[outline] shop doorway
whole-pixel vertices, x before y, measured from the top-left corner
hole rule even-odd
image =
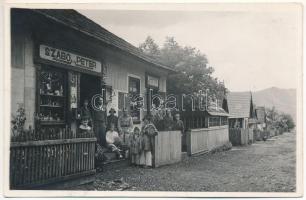
[[[94,76],[85,74],[81,74],[80,81],[80,99],[81,107],[82,107],[84,100],[87,99],[89,100],[89,103],[91,103],[91,100],[93,96],[97,94],[101,94],[101,82],[99,77]]]

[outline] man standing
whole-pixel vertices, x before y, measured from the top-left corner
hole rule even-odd
[[[180,118],[180,114],[178,113],[176,113],[174,117],[174,125],[173,130],[177,130],[181,131],[182,145],[182,151],[187,151],[186,136],[186,134],[184,130],[184,124],[182,120]]]
[[[114,127],[115,131],[119,131],[118,128],[118,118],[119,117],[115,116],[116,110],[113,108],[112,107],[109,111],[110,114],[107,118],[107,130],[110,130],[110,125],[113,124],[114,124]]]
[[[182,120],[180,118],[180,114],[178,113],[175,114],[174,123],[173,130],[180,130],[183,136],[184,132],[184,124]]]
[[[87,118],[88,120],[88,125],[90,126],[94,125],[92,123],[92,114],[90,109],[88,105],[89,105],[88,99],[85,99],[83,103],[83,105],[80,109],[80,114],[79,119],[82,119]]]
[[[170,109],[167,109],[166,112],[166,114],[163,120],[163,127],[164,131],[169,131],[173,130],[174,120],[173,122],[173,117],[172,117]]]
[[[100,96],[97,100],[96,104],[97,105],[93,106],[93,112],[92,110],[93,117],[94,131],[97,138],[97,142],[102,146],[106,147],[106,123],[107,119],[106,112],[106,107],[103,103],[103,100]]]
[[[130,145],[129,139],[130,137],[130,133],[134,132],[133,131],[133,121],[132,117],[128,114],[128,112],[126,108],[125,109],[124,107],[122,116],[119,117],[118,122],[118,126],[119,132],[122,137],[123,141],[124,144],[128,146]]]

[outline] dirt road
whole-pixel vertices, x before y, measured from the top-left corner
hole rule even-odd
[[[234,147],[229,151],[212,154],[203,155],[196,157],[186,157],[178,164],[166,166],[155,169],[145,169],[134,167],[124,167],[117,169],[105,171],[97,174],[96,181],[92,184],[81,186],[73,189],[82,190],[117,190],[156,191],[203,191],[234,192],[238,191],[243,192],[291,192],[295,191],[295,171],[296,157],[295,150],[296,146],[294,133],[285,133],[282,135],[274,137],[265,142],[261,141],[249,146],[241,147]]]

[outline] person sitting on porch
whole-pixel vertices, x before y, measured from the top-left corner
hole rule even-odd
[[[79,131],[78,129],[77,136],[78,138],[82,138],[91,137],[92,135],[92,128],[88,125],[89,119],[87,116],[84,116],[81,120],[81,125],[79,127]]]
[[[115,127],[115,130],[118,131],[118,118],[119,117],[115,116],[116,110],[113,108],[112,107],[109,111],[110,115],[108,116],[107,117],[107,130],[110,130],[110,124],[111,124],[113,123]]]
[[[113,129],[115,129],[115,125],[113,123],[110,125],[110,129],[111,130],[107,131],[106,136],[107,147],[111,149],[111,151],[116,153],[118,157],[118,158],[122,158],[119,147],[123,144],[122,143],[118,133]]]
[[[152,121],[152,115],[148,115],[144,118],[143,123],[142,131],[143,141],[143,150],[140,156],[140,164],[143,164],[145,168],[149,167],[152,167],[152,161],[154,158],[154,150],[155,137],[158,133],[158,132],[155,126]]]
[[[118,126],[119,132],[122,138],[123,142],[123,144],[127,146],[128,148],[130,145],[130,140],[129,142],[130,137],[130,133],[132,133],[133,129],[133,120],[131,116],[128,113],[127,109],[123,109],[123,115],[119,117],[118,122]]]
[[[173,130],[174,121],[173,120],[173,116],[172,118],[170,109],[167,109],[166,112],[166,114],[163,120],[163,130],[165,131],[169,131]]]
[[[131,156],[131,164],[134,165],[140,165],[140,156],[142,149],[143,145],[142,144],[142,137],[140,133],[140,129],[137,127],[135,127],[133,133],[131,137],[131,150],[130,148]]]

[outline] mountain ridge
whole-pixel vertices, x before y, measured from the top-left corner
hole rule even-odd
[[[290,114],[294,120],[295,122],[296,120],[296,89],[292,88],[286,89],[275,87],[271,87],[262,90],[254,91],[253,90],[252,95],[253,101],[256,106],[263,106],[267,108],[271,108],[274,106],[276,110],[277,110],[284,113]],[[249,90],[244,92],[240,92],[243,93],[248,92],[249,94]]]

